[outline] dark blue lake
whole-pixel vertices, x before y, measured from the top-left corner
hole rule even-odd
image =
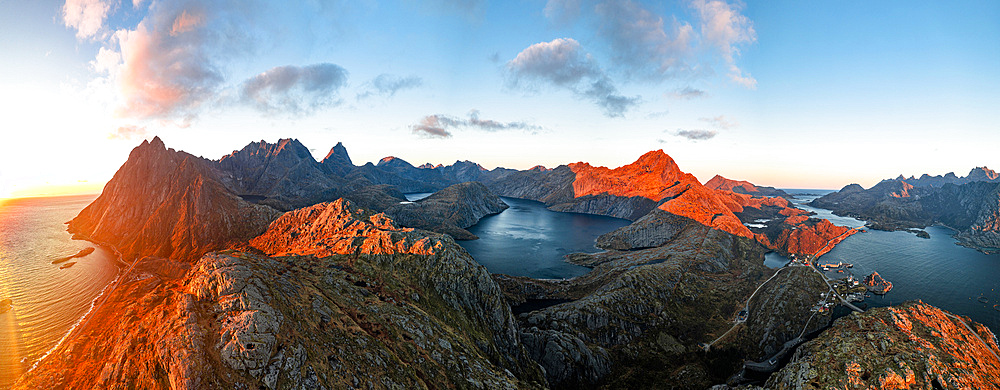
[[[872,230],[849,237],[820,259],[821,263],[834,262],[854,263],[853,274],[860,278],[876,271],[884,278],[894,284],[893,290],[883,296],[874,295],[864,302],[870,306],[885,306],[918,299],[959,315],[965,315],[988,326],[996,333],[1000,327],[1000,296],[1000,254],[988,255],[975,250],[957,245],[950,229],[936,226],[932,226],[925,229],[930,235],[929,239],[918,238],[915,234],[906,232],[889,232]],[[852,227],[863,226],[864,222],[851,218],[833,216],[828,210],[811,208],[797,204],[808,202],[811,198],[803,197],[793,202],[801,208],[819,213],[817,217],[830,219],[833,224]],[[980,296],[986,297],[987,303],[983,303],[978,300]],[[779,259],[773,255],[769,255],[772,262]]]
[[[594,244],[594,240],[599,236],[629,224],[628,220],[610,217],[586,214],[554,212],[547,209],[543,203],[529,200],[503,197],[501,198],[511,207],[497,215],[485,217],[467,230],[481,238],[477,240],[458,241],[474,258],[492,273],[547,279],[573,278],[589,272],[589,268],[568,263],[563,259],[566,254],[583,252],[592,253],[600,251]],[[419,199],[430,194],[406,194],[409,200]]]

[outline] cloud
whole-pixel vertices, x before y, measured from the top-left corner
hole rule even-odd
[[[114,139],[129,140],[139,138],[144,138],[148,133],[146,127],[133,125],[126,125],[118,128],[114,131],[108,135],[108,139],[116,140]]]
[[[676,99],[687,100],[691,100],[705,96],[705,91],[687,86],[689,87],[679,88],[674,90],[664,95]]]
[[[398,91],[416,88],[423,84],[423,80],[419,77],[415,76],[401,77],[388,74],[380,74],[374,79],[368,82],[363,85],[363,91],[358,93],[356,97],[358,101],[375,95],[393,97]]]
[[[599,34],[609,42],[616,64],[621,65],[628,76],[636,75],[658,80],[670,78],[682,72],[686,73],[691,71],[691,67],[684,59],[689,56],[694,33],[691,25],[673,18],[667,21],[644,8],[639,4],[629,0],[622,1],[607,1],[597,4],[595,10],[599,20]]]
[[[442,114],[430,115],[424,117],[416,124],[411,126],[411,131],[415,134],[432,138],[448,138],[453,135],[449,129],[468,128],[484,131],[492,132],[508,130],[519,130],[528,131],[535,133],[543,128],[539,126],[522,121],[506,122],[501,122],[489,119],[481,119],[479,110],[474,109],[469,111],[466,118],[461,118]]]
[[[742,13],[742,6],[721,0],[688,0],[687,4],[694,10],[694,18],[685,19],[685,14],[660,16],[641,3],[633,0],[548,0],[544,10],[545,16],[556,23],[583,21],[590,24],[604,47],[599,48],[613,56],[612,70],[619,72],[627,79],[639,78],[657,82],[682,78],[708,77],[714,74],[713,64],[720,60],[728,71],[727,76],[732,82],[751,89],[756,87],[756,80],[736,65],[740,47],[756,41],[756,34],[751,20]]]
[[[756,33],[751,20],[740,13],[740,6],[730,4],[721,0],[693,0],[690,6],[699,12],[701,37],[704,41],[717,49],[728,66],[730,79],[740,85],[752,89],[756,88],[757,81],[737,67],[734,59],[739,53],[738,46],[756,42]]]
[[[335,98],[338,90],[346,84],[348,73],[343,67],[329,63],[321,63],[303,67],[291,66],[276,67],[246,80],[242,85],[240,95],[241,101],[267,113],[285,112],[298,114],[311,112],[319,108],[336,104]]]
[[[148,5],[145,16],[134,26],[117,30],[107,38],[91,65],[95,71],[104,75],[103,82],[113,85],[117,93],[116,116],[136,120],[156,120],[168,122],[180,119],[187,124],[207,108],[241,103],[244,84],[243,76],[233,77],[246,66],[243,60],[292,38],[305,43],[317,34],[334,34],[326,31],[336,28],[316,29],[316,24],[336,26],[332,22],[351,7],[337,2],[284,2],[221,0],[207,2],[191,0],[132,2],[135,7]],[[325,90],[318,84],[306,89],[289,89],[292,95],[277,96],[280,90],[269,90],[275,100],[263,101],[267,109],[290,109],[304,111],[323,104],[316,104]],[[298,93],[308,101],[293,102],[294,93]],[[308,72],[307,68],[291,67]],[[249,96],[258,99],[263,95]]]
[[[673,133],[677,136],[683,137],[693,141],[706,140],[713,138],[717,135],[717,131],[713,130],[702,130],[698,129],[694,130],[686,130],[680,129]]]
[[[709,123],[714,127],[721,129],[727,129],[739,126],[739,123],[730,120],[721,115],[714,117],[710,118],[704,117],[698,119],[698,120]]]
[[[94,37],[102,30],[104,21],[110,9],[111,2],[100,0],[67,0],[62,9],[62,14],[64,25],[77,30],[76,36],[79,40]]]
[[[640,97],[627,97],[620,94],[608,75],[603,71],[590,54],[584,52],[576,40],[569,38],[559,38],[552,41],[533,44],[521,52],[506,64],[509,87],[530,90],[536,89],[538,84],[546,84],[570,90],[577,96],[591,101],[603,108],[605,115],[609,117],[621,117],[630,108],[639,103]]]

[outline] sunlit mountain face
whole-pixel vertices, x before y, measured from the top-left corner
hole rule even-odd
[[[702,0],[554,0],[527,2],[472,0],[329,2],[302,1],[44,0],[0,3],[0,129],[0,388],[734,388],[1000,388],[998,257],[1000,253],[1000,191],[997,114],[1000,98],[1000,3],[863,4]]]

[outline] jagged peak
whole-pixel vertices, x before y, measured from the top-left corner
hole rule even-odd
[[[346,147],[343,146],[342,142],[338,142],[329,152],[324,158],[321,162],[325,163],[330,162],[336,161],[342,163],[346,163],[350,165],[354,165],[347,151]]]
[[[552,170],[542,165],[537,165],[529,169],[529,171],[546,172]]]
[[[268,158],[290,153],[300,159],[308,158],[315,160],[312,156],[308,148],[304,146],[301,142],[293,138],[283,138],[272,144],[264,140],[257,142],[251,142],[242,149],[237,151],[235,150],[231,153],[222,157],[220,161],[236,157],[238,155],[244,155]]]

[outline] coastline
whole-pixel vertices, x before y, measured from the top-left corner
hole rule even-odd
[[[92,312],[103,303],[103,300],[114,288],[108,289],[114,284],[115,288],[127,273],[127,271],[123,272],[123,266],[127,266],[117,248],[109,244],[84,238],[77,235],[73,234],[71,239],[87,241],[93,244],[109,250],[115,254],[115,258],[119,265],[119,271],[117,276],[110,282],[102,288],[100,293],[91,300],[91,304],[87,311],[77,319],[74,323],[59,340],[59,341],[48,350],[39,358],[34,361],[31,367],[20,375],[13,383],[15,384],[23,377],[38,367],[40,363],[48,357],[69,339],[72,334],[79,328],[81,324],[85,324]],[[98,299],[102,301],[98,304]]]

